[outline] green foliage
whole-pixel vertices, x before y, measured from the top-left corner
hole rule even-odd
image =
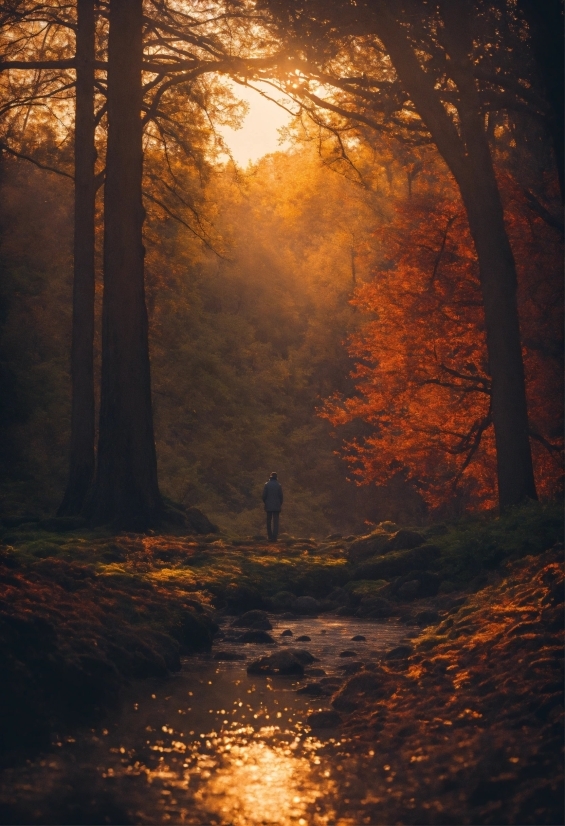
[[[563,542],[563,512],[559,503],[541,504],[533,502],[523,506],[514,508],[498,517],[467,519],[451,527],[441,536],[434,536],[432,541],[441,549],[441,555],[434,568],[440,571],[443,579],[462,585],[468,584],[473,578],[498,567],[504,562],[518,559],[531,554],[539,554],[559,542]]]

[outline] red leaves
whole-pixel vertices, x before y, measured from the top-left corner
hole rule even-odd
[[[454,191],[444,185],[442,193],[432,191],[398,205],[393,223],[384,230],[385,255],[371,281],[358,287],[353,302],[367,319],[349,343],[350,354],[359,360],[354,371],[357,393],[348,399],[335,396],[327,401],[322,415],[338,426],[357,419],[371,424],[373,434],[344,444],[344,454],[359,482],[383,485],[401,470],[433,509],[449,501],[480,510],[496,504],[495,448],[490,411],[490,391],[480,283],[473,243]],[[523,197],[519,199],[510,180],[505,180],[510,235],[514,245],[520,280],[520,307],[538,489],[542,495],[554,495],[560,479],[559,447],[554,436],[560,433],[561,394],[557,391],[561,382],[560,363],[557,357],[561,303],[558,299],[560,247],[555,231],[531,213]]]

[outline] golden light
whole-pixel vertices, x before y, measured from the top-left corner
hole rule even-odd
[[[235,130],[227,126],[220,127],[219,130],[230,150],[234,159],[240,166],[245,167],[250,163],[254,163],[265,155],[288,148],[288,142],[281,145],[279,130],[290,123],[291,117],[284,109],[264,97],[252,87],[233,84],[233,90],[236,97],[246,102],[249,106],[249,110],[240,129]],[[277,100],[283,96],[267,84],[257,83],[253,85]]]
[[[259,740],[246,744],[236,742],[224,750],[224,759],[222,764],[195,796],[203,808],[222,818],[222,822],[237,826],[249,826],[269,824],[280,826],[324,826],[334,819],[334,812],[328,806],[328,797],[336,791],[334,782],[324,777],[314,776],[315,762],[307,756],[296,755],[292,746],[272,745]],[[315,807],[318,800],[323,801],[323,806]]]

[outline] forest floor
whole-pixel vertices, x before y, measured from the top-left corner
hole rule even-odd
[[[180,655],[210,648],[220,618],[257,609],[288,617],[312,613],[397,621],[421,629],[411,643],[393,649],[376,662],[358,663],[327,702],[340,712],[342,729],[362,751],[370,747],[384,757],[381,781],[364,800],[364,823],[563,823],[563,575],[562,514],[558,507],[531,505],[501,517],[407,530],[386,522],[366,538],[333,536],[321,541],[282,536],[276,545],[251,537],[107,534],[60,530],[58,523],[26,523],[4,528],[0,549],[0,642],[5,675],[0,684],[0,725],[4,767],[51,748],[53,741],[83,725],[99,719],[119,704],[122,687],[136,678],[162,677],[181,668]]]

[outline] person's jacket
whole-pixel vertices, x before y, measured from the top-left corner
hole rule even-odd
[[[283,501],[283,493],[281,484],[275,479],[271,479],[264,485],[262,497],[267,512],[280,511]]]

